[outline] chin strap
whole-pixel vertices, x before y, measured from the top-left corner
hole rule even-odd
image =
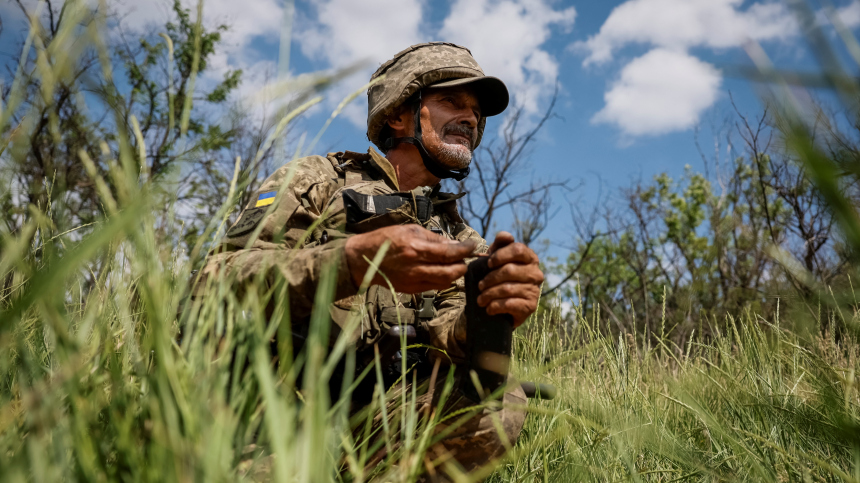
[[[458,170],[452,170],[443,165],[429,154],[424,145],[422,139],[423,139],[420,120],[421,100],[421,91],[419,91],[414,102],[414,135],[410,137],[388,138],[383,145],[386,151],[398,144],[405,143],[414,145],[418,149],[425,167],[432,174],[436,177],[442,179],[453,179],[457,181],[463,180],[470,173],[470,167],[466,167]]]

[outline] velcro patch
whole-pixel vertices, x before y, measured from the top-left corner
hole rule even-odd
[[[230,228],[226,234],[227,237],[232,238],[242,236],[252,231],[259,223],[265,215],[266,207],[257,207],[255,208],[248,209],[241,214],[239,220]]]

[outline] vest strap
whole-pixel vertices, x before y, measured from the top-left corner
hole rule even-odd
[[[422,101],[420,89],[413,100],[414,120],[414,133],[412,137],[389,138],[385,141],[384,146],[386,152],[394,146],[398,144],[405,143],[414,145],[418,150],[421,156],[423,163],[428,171],[436,177],[442,179],[453,179],[457,181],[461,181],[467,177],[470,171],[470,167],[466,167],[458,170],[453,170],[446,167],[429,154],[423,143],[423,137],[420,116]]]

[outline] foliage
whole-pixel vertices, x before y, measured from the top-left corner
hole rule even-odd
[[[623,192],[624,205],[607,208],[603,215],[603,231],[581,239],[565,261],[551,268],[558,274],[577,281],[576,285],[558,285],[560,298],[577,298],[588,310],[600,308],[605,317],[614,321],[615,330],[655,334],[665,304],[670,315],[667,323],[679,341],[704,323],[725,326],[727,314],[738,314],[748,310],[766,317],[773,316],[778,298],[794,298],[814,304],[815,293],[805,277],[786,269],[775,253],[781,250],[799,262],[809,277],[824,285],[847,281],[850,267],[847,250],[837,231],[831,212],[815,187],[808,171],[793,153],[778,150],[771,139],[778,135],[766,122],[777,122],[765,114],[753,125],[738,112],[737,133],[745,140],[746,153],[728,162],[705,159],[705,173],[696,172],[688,165],[682,178],[674,181],[666,172],[655,176],[650,183],[638,182]],[[847,178],[841,185],[841,192],[856,199],[856,181]],[[846,136],[839,143],[857,145]],[[833,146],[835,141],[822,135]]]
[[[332,400],[326,382],[339,361],[357,365],[357,357],[344,335],[327,354],[332,277],[320,284],[308,342],[297,352],[286,342],[272,348],[272,338],[289,328],[283,284],[254,283],[237,292],[228,279],[210,280],[199,297],[188,297],[189,277],[252,180],[239,159],[231,178],[213,163],[201,165],[227,188],[211,217],[183,253],[168,243],[176,177],[186,173],[177,164],[236,147],[221,128],[195,115],[195,80],[216,40],[179,7],[171,36],[179,75],[165,87],[153,69],[170,50],[146,42],[123,70],[134,82],[114,84],[111,69],[119,56],[103,45],[106,17],[70,0],[56,16],[47,1],[48,29],[34,22],[22,70],[6,88],[0,120],[4,173],[19,190],[0,193],[0,200],[11,210],[0,230],[0,469],[5,481],[259,481],[412,481],[432,463],[424,460],[439,418],[417,415],[406,377],[390,389],[378,386],[369,414],[399,405],[396,425],[382,429],[383,441],[401,447],[377,466],[367,464],[377,448],[351,430],[367,420],[349,420],[349,379],[343,398]],[[855,292],[840,289],[825,301],[817,281],[843,269],[833,261],[851,260],[860,239],[850,183],[837,176],[836,164],[811,137],[807,125],[786,109],[777,118],[793,157],[777,158],[771,153],[737,158],[728,184],[716,191],[710,178],[690,172],[679,182],[665,176],[629,192],[629,210],[639,223],[589,238],[571,264],[582,281],[566,326],[558,327],[558,306],[540,313],[516,332],[514,375],[556,383],[560,395],[554,402],[530,402],[524,435],[500,466],[489,465],[461,481],[582,481],[737,481],[860,481],[859,401],[855,376],[859,352]],[[807,255],[810,245],[790,242],[838,224],[847,248],[792,265],[789,258],[766,257],[768,247],[781,240],[789,253]],[[787,320],[785,302],[761,297],[772,285],[780,291],[787,284],[829,305],[813,317],[795,310]],[[273,133],[253,136],[240,147],[260,161],[293,117],[320,100],[315,97],[283,116]],[[794,209],[790,198],[828,207],[812,225]],[[321,78],[298,98],[306,99],[332,77]],[[214,90],[202,97],[221,103],[227,92]],[[696,328],[672,332],[675,325],[694,321]],[[789,185],[777,173],[787,173],[803,182]],[[155,106],[150,117],[133,107]],[[28,172],[24,160],[35,161],[38,168]],[[236,87],[229,75],[223,89]],[[275,313],[263,312],[274,299]],[[787,302],[797,309],[805,298]]]
[[[168,242],[183,232],[189,250],[224,199],[237,154],[245,156],[241,168],[243,187],[259,182],[270,153],[247,157],[249,143],[255,155],[271,122],[264,119],[255,128],[249,111],[239,106],[230,109],[233,115],[226,118],[211,113],[226,110],[228,97],[240,84],[242,71],[226,71],[222,80],[202,88],[211,58],[220,47],[223,25],[210,30],[192,18],[190,10],[176,0],[171,7],[175,19],[166,25],[166,33],[141,35],[124,31],[122,21],[112,17],[103,9],[92,10],[75,3],[44,2],[40,14],[31,13],[30,48],[22,47],[19,70],[3,82],[9,147],[0,156],[0,175],[10,188],[0,196],[4,227],[11,233],[21,229],[27,217],[27,205],[63,210],[55,218],[57,232],[75,230],[85,234],[106,211],[81,155],[90,156],[93,168],[115,196],[120,189],[111,173],[117,164],[132,163],[142,180],[158,180],[162,207],[178,202],[176,215],[187,226],[185,231],[171,224],[162,225],[162,239]],[[129,159],[120,159],[124,141],[129,143]],[[58,35],[84,35],[75,43]]]
[[[557,87],[546,109],[536,123],[529,119],[521,105],[513,105],[506,115],[499,136],[486,133],[483,143],[475,152],[470,166],[472,171],[470,176],[456,183],[454,188],[464,195],[458,207],[465,221],[486,239],[491,238],[498,226],[498,220],[506,211],[513,219],[511,230],[519,241],[533,248],[539,248],[540,237],[554,215],[552,208],[552,195],[554,191],[569,189],[567,181],[531,179],[527,188],[522,188],[513,180],[529,171],[530,153],[539,133],[549,120],[555,116]]]

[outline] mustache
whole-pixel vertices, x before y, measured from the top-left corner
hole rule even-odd
[[[450,134],[460,134],[468,137],[470,144],[474,141],[474,129],[464,125],[460,124],[448,124],[443,129],[443,136]]]

